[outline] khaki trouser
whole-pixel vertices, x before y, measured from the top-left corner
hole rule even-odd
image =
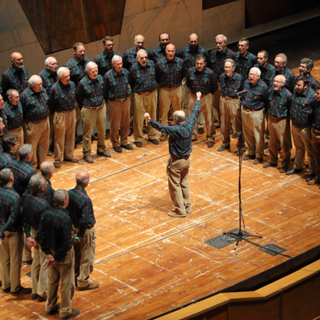
[[[72,300],[74,293],[75,289],[74,268],[74,251],[72,247],[67,253],[64,259],[58,262],[58,264],[52,268],[48,268],[48,276],[47,299],[45,305],[46,313],[57,309],[57,295],[59,284],[59,279],[61,282],[61,288],[60,317],[65,317],[69,316],[72,311]],[[54,250],[51,250],[53,257],[55,253]]]
[[[168,125],[168,113],[170,108],[171,102],[172,104],[173,111],[181,110],[182,104],[182,88],[180,85],[179,87],[171,88],[163,87],[165,88],[160,88],[159,93],[159,122],[165,125]]]
[[[53,128],[53,124],[54,114],[53,116],[50,112],[49,114],[49,125],[50,129],[49,144],[52,145],[53,145],[54,142],[53,141],[54,137],[53,134],[54,130],[53,132],[54,129]]]
[[[105,152],[105,137],[106,115],[106,106],[104,101],[102,108],[100,110],[96,110],[96,108],[87,109],[84,105],[81,112],[83,124],[83,155],[91,155],[91,139],[93,131],[95,126],[97,126],[97,135],[98,139],[97,144],[97,152]]]
[[[240,121],[240,106],[239,99],[229,99],[225,97],[221,96],[220,97],[220,103],[221,125],[221,131],[223,138],[223,144],[228,145],[230,145],[230,127],[231,123],[234,123],[235,129],[238,134],[241,130]]]
[[[243,121],[243,130],[244,138],[248,145],[248,154],[257,158],[263,158],[264,152],[264,143],[265,121],[265,115],[264,110],[254,111],[247,111],[243,109],[242,115]]]
[[[24,134],[22,126],[19,130],[9,130],[8,133],[11,134],[15,135],[18,139],[18,141],[20,145],[24,144]],[[17,154],[16,152],[15,157],[16,160],[19,159],[18,152]]]
[[[292,124],[292,135],[294,143],[296,150],[296,155],[294,164],[294,168],[297,169],[303,169],[304,167],[305,155],[305,151],[307,151],[308,159],[308,166],[311,173],[316,173],[314,157],[313,156],[313,150],[311,134],[311,126],[303,127],[296,126],[295,124]]]
[[[190,156],[186,156],[182,158],[176,158],[171,156],[168,161],[167,168],[168,184],[171,200],[176,212],[183,215],[190,214],[192,208],[190,198],[189,171],[191,161]]]
[[[46,160],[47,153],[49,148],[49,119],[47,116],[47,119],[40,123],[28,122],[25,124],[26,128],[26,132],[25,136],[27,144],[31,144],[34,152],[33,156],[32,161],[33,166],[37,164],[38,168],[42,162]]]
[[[221,89],[220,82],[218,82],[218,89],[214,92],[212,100],[213,108],[213,112],[214,122],[221,122],[221,112],[220,103]]]
[[[4,238],[0,247],[0,257],[1,271],[2,289],[6,289],[10,288],[10,292],[14,292],[20,289],[20,277],[22,256],[23,242],[23,233],[21,228],[18,232],[11,232],[9,236]]]
[[[281,118],[275,117],[269,114],[268,117],[268,125],[270,137],[269,138],[269,145],[268,147],[270,155],[270,164],[277,164],[278,160],[278,145],[280,144],[282,152],[282,166],[288,167],[290,163],[290,148],[291,142],[290,125],[290,121],[289,117]]]
[[[130,127],[133,131],[134,121],[134,95],[133,91],[131,91],[130,96]]]
[[[320,181],[320,131],[316,130],[313,127],[311,131],[312,135],[312,142],[314,157],[316,172],[316,180]]]
[[[31,249],[28,245],[28,243],[27,238],[25,233],[24,232],[23,241],[24,241],[23,248],[22,257],[22,261],[31,261],[32,259],[32,254]]]
[[[121,102],[122,101],[109,101],[108,110],[110,122],[110,139],[112,143],[113,147],[118,147],[121,145],[128,145],[128,133],[130,125],[130,98],[128,97],[125,101]],[[119,125],[120,127],[120,135],[121,135],[119,144]]]
[[[145,112],[149,113],[152,119],[156,119],[157,113],[157,90],[154,90],[151,94],[147,95],[144,94],[134,93],[134,137],[136,142],[143,142],[143,128],[144,114]],[[148,140],[152,140],[157,138],[157,130],[155,129],[148,123],[147,127],[148,133]]]
[[[83,237],[80,237],[80,242],[74,242],[75,258],[75,277],[77,277],[78,288],[83,288],[89,286],[91,281],[90,280],[90,275],[93,271],[95,259],[96,239],[96,232],[94,227],[90,228],[92,229],[87,229]],[[74,232],[77,233],[79,229],[73,228]]]
[[[75,103],[75,111],[76,115],[75,116],[76,118],[75,122],[76,120],[75,127],[75,140],[77,136],[77,131],[79,126],[82,115],[81,111],[77,102],[76,100]]]
[[[206,136],[209,142],[210,141],[214,141],[215,137],[215,129],[213,115],[212,108],[213,110],[212,101],[212,94],[210,93],[204,96],[201,96],[200,101],[200,108],[203,113],[205,120],[206,132]],[[195,94],[191,93],[189,97],[189,103],[190,111],[189,109],[190,115],[192,111],[197,99]],[[195,125],[193,136],[194,137],[196,138],[198,134],[198,127]]]
[[[53,121],[54,133],[54,162],[62,162],[64,159],[69,160],[73,157],[74,151],[75,128],[76,120],[76,113],[74,108],[73,110],[66,112],[55,112]]]

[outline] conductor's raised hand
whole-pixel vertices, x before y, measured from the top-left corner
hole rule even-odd
[[[200,91],[196,93],[197,100],[200,100],[202,93]]]
[[[144,118],[146,122],[146,123],[150,122],[151,118],[149,114],[150,113],[146,113],[144,114]]]

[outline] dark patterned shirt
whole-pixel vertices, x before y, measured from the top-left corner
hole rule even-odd
[[[204,68],[201,72],[197,71],[196,67],[191,67],[187,72],[186,80],[186,84],[192,93],[195,94],[199,91],[204,95],[211,93],[213,94],[217,89],[218,88],[216,75],[215,74],[212,70],[206,67],[204,67]]]
[[[156,79],[157,81],[161,87],[168,87],[170,88],[180,86],[183,78],[185,77],[186,72],[184,64],[182,59],[176,57],[175,56],[173,60],[168,60],[167,57],[166,57],[159,59],[155,67],[156,71]]]
[[[5,154],[2,150],[0,153],[0,170],[4,169],[5,168],[9,168],[10,166],[11,161],[12,163],[12,159],[6,152]]]
[[[149,49],[148,55],[148,59],[152,60],[154,63],[155,64],[162,58],[166,56],[165,49],[162,49],[160,45],[158,45],[158,46],[150,50]]]
[[[67,210],[61,207],[49,207],[43,214],[40,223],[39,229],[40,239],[40,243],[42,251],[47,255],[52,255],[51,249],[55,251],[54,259],[57,261],[63,260],[68,252],[73,246],[72,231],[72,223]]]
[[[314,107],[313,112],[314,113],[312,126],[317,130],[320,131],[320,102],[318,101],[314,103]]]
[[[316,90],[316,86],[320,84],[319,83],[311,74],[308,75],[309,83],[309,87],[310,87],[314,90]]]
[[[21,197],[23,194],[26,190],[28,186],[30,178],[36,173],[33,169],[32,165],[29,161],[23,160],[15,160],[10,163],[10,168],[14,176],[14,182],[13,187]]]
[[[49,113],[48,102],[49,98],[45,89],[42,86],[41,92],[35,92],[30,88],[28,88],[21,94],[20,99],[23,109],[23,114],[25,120],[33,122],[42,121],[46,119]]]
[[[232,76],[228,77],[225,73],[221,74],[219,78],[220,79],[221,93],[222,96],[227,96],[233,98],[237,98],[237,92],[241,91],[242,87],[242,76],[235,72],[233,72]]]
[[[20,101],[18,101],[17,105],[12,105],[8,100],[4,105],[2,111],[5,115],[4,122],[8,130],[17,129],[23,126],[23,113],[22,106]]]
[[[44,178],[47,182],[47,189],[46,191],[42,196],[48,203],[51,207],[52,206],[54,205],[53,199],[54,189],[53,190],[51,182],[47,177],[43,176]]]
[[[136,58],[137,54],[135,47],[132,47],[125,52],[123,56],[123,67],[130,71],[131,68],[133,64],[137,62]],[[144,47],[143,49],[147,52],[148,55],[148,49],[147,51]]]
[[[199,45],[196,51],[191,51],[189,46],[186,46],[180,51],[180,55],[176,53],[176,55],[180,56],[180,57],[183,61],[187,70],[195,66],[196,57],[200,54],[204,55],[206,59],[208,66],[208,68],[210,63],[209,56],[207,50],[200,46]]]
[[[39,227],[41,218],[43,214],[48,208],[49,206],[46,200],[39,194],[35,195],[31,194],[24,194],[22,198],[21,197],[22,214],[24,217],[25,222],[24,227],[24,231],[27,237],[31,237],[30,228],[33,228],[37,233],[34,239],[39,244]]]
[[[7,98],[6,92],[10,89],[14,89],[16,90],[21,94],[28,86],[28,73],[26,68],[24,66],[22,69],[16,70],[12,66],[4,72],[2,76],[1,85],[4,99],[6,102]]]
[[[294,125],[306,127],[311,125],[313,120],[313,110],[317,102],[314,91],[309,86],[302,94],[298,94],[294,89],[292,102],[290,110],[290,117]]]
[[[79,237],[83,237],[86,230],[91,228],[95,225],[96,221],[94,215],[94,213],[91,199],[88,196],[86,192],[83,188],[76,186],[75,188],[68,191],[69,195],[69,204],[68,208],[72,222],[75,228],[79,229],[78,234]]]
[[[4,232],[7,231],[13,232],[17,231],[22,224],[21,218],[20,201],[20,196],[13,188],[8,186],[3,186],[5,187],[0,188],[0,227],[1,231],[0,238],[4,240]]]
[[[46,68],[40,72],[39,75],[41,77],[43,86],[47,91],[49,93],[52,86],[59,80],[56,72],[54,73],[50,73]]]
[[[81,79],[87,75],[86,68],[86,64],[91,61],[88,57],[85,56],[83,61],[76,61],[78,60],[74,57],[71,58],[64,66],[68,68],[70,71],[70,78],[71,80],[76,86],[77,87]]]
[[[75,107],[76,88],[74,83],[71,81],[66,85],[64,85],[60,80],[53,85],[49,95],[49,103],[48,103],[50,111],[53,115],[54,112],[68,111],[74,109]]]
[[[126,98],[130,95],[131,91],[131,89],[129,85],[129,79],[130,73],[127,69],[123,68],[122,68],[120,73],[116,72],[113,68],[105,74],[103,78],[104,84],[104,96],[105,100],[112,99],[122,99]]]
[[[273,89],[273,78],[274,80],[276,70],[275,67],[268,63],[267,63],[265,67],[262,67],[257,64],[254,65],[254,67],[256,67],[260,69],[261,73],[260,79],[265,82],[270,89]]]
[[[287,88],[283,87],[283,89],[279,92],[273,89],[270,89],[269,92],[268,113],[275,117],[288,117],[289,115],[291,105],[292,101],[292,94]]]
[[[171,126],[167,126],[160,123],[151,119],[150,124],[152,127],[168,135],[169,135],[169,151],[170,155],[179,158],[190,155],[192,148],[192,136],[195,124],[197,120],[198,115],[200,111],[200,102],[198,99],[188,120],[178,125]]]
[[[296,77],[294,73],[288,68],[285,66],[281,72],[277,72],[276,70],[275,76],[280,74],[284,75],[286,79],[285,86],[289,91],[293,93],[293,92],[295,85],[295,81]]]
[[[257,63],[257,57],[251,53],[249,51],[243,58],[240,54],[240,52],[237,52],[235,55],[235,61],[236,67],[235,71],[241,75],[244,82],[248,78],[249,72],[252,67]]]
[[[231,50],[228,48],[226,48],[225,52],[220,52],[216,49],[213,49],[210,54],[210,58],[209,63],[210,68],[215,72],[218,77],[223,73],[225,72],[224,67],[224,63],[226,59],[231,59],[235,60],[235,52]]]
[[[140,63],[136,63],[131,67],[130,74],[130,80],[131,88],[133,92],[150,92],[154,91],[157,87],[157,84],[155,74],[155,66],[153,61],[149,60],[148,59],[146,66],[142,67]]]
[[[6,114],[3,110],[3,109],[4,108],[0,109],[0,117],[2,118],[5,125],[5,128],[4,126],[3,131],[1,137],[4,137],[2,136],[8,133],[8,131],[7,124],[5,123],[7,123]]]
[[[266,84],[260,79],[259,78],[255,85],[252,85],[249,80],[246,80],[244,86],[244,90],[248,90],[244,96],[243,106],[248,109],[255,110],[255,111],[260,110],[267,108],[268,104],[269,89],[268,88]]]
[[[76,100],[79,104],[79,108],[81,109],[83,105],[91,107],[98,107],[102,105],[104,97],[103,96],[104,83],[101,75],[97,75],[99,76],[94,80],[90,80],[89,76],[85,76],[80,82],[78,85],[76,92]]]
[[[112,51],[112,55],[109,57],[106,52],[107,51],[104,51],[100,54],[95,58],[94,57],[94,61],[98,66],[99,74],[102,76],[104,76],[107,72],[113,68],[112,65],[111,61],[114,55],[118,55],[121,57],[123,56],[119,53],[115,51]]]

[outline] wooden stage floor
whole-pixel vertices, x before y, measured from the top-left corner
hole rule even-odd
[[[238,227],[238,158],[234,153],[236,140],[232,141],[231,151],[217,152],[217,148],[221,145],[221,136],[217,137],[215,146],[211,149],[207,148],[204,134],[193,147],[190,173],[191,193],[193,212],[184,219],[171,218],[167,214],[172,208],[169,196],[165,169],[168,157],[168,141],[156,146],[144,141],[143,147],[117,154],[112,151],[112,158],[95,157],[95,164],[88,164],[82,160],[76,165],[67,163],[57,170],[52,181],[54,188],[72,188],[75,184],[75,174],[80,170],[88,170],[92,179],[87,191],[93,201],[96,219],[97,240],[96,261],[92,279],[100,284],[100,288],[94,291],[74,292],[73,307],[81,309],[79,319],[149,319],[224,289],[269,269],[289,259],[283,256],[272,256],[245,242],[240,243],[235,254],[233,244],[220,250],[204,243],[209,239]],[[253,165],[252,161],[244,161],[242,173],[242,198],[246,231],[264,237],[254,241],[261,245],[273,243],[287,250],[285,254],[295,257],[320,244],[320,238],[315,236],[320,232],[320,191],[318,186],[308,186],[301,174],[290,176],[279,173],[279,168],[262,169],[262,164]],[[59,316],[45,316],[44,303],[33,302],[30,295],[18,298],[0,291],[0,319],[55,319]],[[31,266],[22,266],[22,286],[31,286],[31,278],[27,275]],[[77,158],[82,159],[81,144],[75,152]]]

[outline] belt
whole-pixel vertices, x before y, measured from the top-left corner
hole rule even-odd
[[[287,117],[280,117],[274,116],[270,114],[268,115],[272,117],[273,118],[282,120],[280,119],[287,119]]]
[[[95,107],[83,106],[84,108],[93,110],[98,111],[102,109],[103,107],[103,105],[99,107]]]
[[[73,108],[74,109],[63,111],[57,111],[55,112],[62,113],[69,113],[75,109]]]
[[[42,123],[46,121],[48,119],[46,118],[40,121],[31,121],[29,122],[36,123]]]
[[[314,128],[313,129],[314,133],[318,135],[320,135],[320,130],[318,130]]]
[[[238,99],[238,97],[233,97],[225,96],[221,96],[223,97],[227,100],[231,100]]]
[[[110,101],[123,102],[125,102],[127,100],[127,96],[126,98],[120,99],[112,99],[114,98],[110,99],[108,100]]]
[[[174,90],[180,87],[181,86],[176,86],[174,87],[162,87],[162,89],[170,90]]]
[[[137,92],[137,94],[142,95],[146,95],[147,96],[153,93],[156,89],[150,92]]]
[[[261,111],[259,110],[249,109],[244,107],[243,106],[243,110],[244,110],[248,112]]]
[[[16,129],[11,129],[8,131],[19,131],[23,128],[21,127],[20,127]]]

